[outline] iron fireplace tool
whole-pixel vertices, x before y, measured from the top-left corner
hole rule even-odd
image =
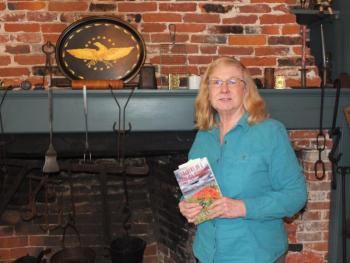
[[[85,162],[87,161],[91,162],[92,160],[92,155],[89,147],[88,132],[88,111],[87,98],[87,94],[86,85],[84,85],[83,88],[83,101],[84,111],[85,129],[85,149],[83,157],[83,161]]]
[[[47,42],[44,46],[43,44],[42,50],[45,54],[46,56],[45,73],[44,78],[47,73],[48,70],[49,72],[49,77],[50,77],[48,85],[48,102],[49,108],[48,106],[49,114],[49,126],[50,138],[48,150],[46,152],[45,156],[45,160],[43,168],[43,172],[46,173],[54,173],[59,172],[59,166],[57,160],[57,154],[53,146],[52,140],[53,134],[53,124],[52,126],[53,118],[53,93],[51,84],[52,74],[51,56],[55,51],[55,47],[49,42]]]

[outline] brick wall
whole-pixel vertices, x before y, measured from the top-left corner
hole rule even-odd
[[[278,68],[276,73],[284,75],[287,80],[287,86],[299,86],[301,43],[300,28],[294,15],[290,13],[288,7],[300,3],[296,0],[270,0],[220,1],[216,0],[204,1],[119,1],[112,0],[100,1],[83,0],[53,1],[32,1],[0,0],[0,79],[4,79],[7,84],[18,84],[21,80],[28,79],[34,84],[41,82],[42,78],[33,70],[33,66],[43,65],[45,60],[40,47],[49,40],[55,43],[62,31],[71,23],[86,16],[97,15],[103,15],[116,16],[131,23],[143,36],[147,49],[147,56],[146,61],[158,66],[161,60],[160,56],[160,45],[170,44],[168,26],[171,22],[176,25],[176,43],[186,45],[186,55],[183,51],[175,60],[173,55],[163,58],[162,69],[158,69],[164,76],[168,73],[183,72],[186,63],[186,73],[200,74],[206,66],[214,57],[223,55],[234,56],[240,59],[245,65],[249,67],[254,77],[262,78],[264,67],[273,67]],[[317,86],[320,82],[314,60],[308,49],[307,64],[310,69],[308,73],[307,86]],[[188,58],[184,64],[184,55]]]

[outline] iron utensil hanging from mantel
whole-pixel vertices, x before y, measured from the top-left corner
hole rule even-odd
[[[57,160],[57,154],[53,146],[53,93],[51,84],[52,76],[52,71],[51,56],[55,51],[55,46],[51,42],[47,42],[46,44],[42,46],[42,50],[46,56],[45,73],[43,77],[43,85],[45,85],[45,77],[49,71],[48,95],[48,102],[49,108],[48,106],[49,120],[49,131],[50,135],[48,151],[47,149],[45,156],[45,160],[43,168],[43,173],[54,173],[59,172],[59,166]]]
[[[86,86],[84,86],[83,89],[83,102],[84,112],[85,130],[85,150],[83,156],[83,160],[84,162],[88,161],[91,162],[92,160],[92,155],[89,147],[88,132],[88,112],[87,95]]]

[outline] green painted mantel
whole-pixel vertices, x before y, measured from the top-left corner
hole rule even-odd
[[[133,132],[194,131],[194,113],[193,106],[197,90],[140,90],[136,89],[125,110],[125,120],[126,128],[131,124]],[[265,89],[260,91],[267,103],[271,117],[279,120],[285,124],[288,129],[317,129],[319,125],[320,101],[320,89],[291,89],[281,90]],[[8,92],[1,107],[1,111],[3,122],[3,129],[6,134],[48,134],[48,107],[47,92],[43,90],[35,91],[12,91]],[[85,131],[85,127],[83,107],[83,95],[81,90],[58,90],[54,91],[54,117],[53,127],[54,133],[64,134],[69,133],[81,133]],[[100,91],[88,90],[87,94],[88,102],[88,127],[89,133],[112,133],[113,125],[118,119],[118,107],[110,91],[106,90]],[[342,139],[343,159],[350,166],[350,135],[343,112],[343,108],[350,105],[350,89],[343,89],[340,98],[338,120],[337,125],[342,129],[343,135]],[[332,124],[333,110],[335,98],[335,89],[328,88],[325,92],[324,117],[323,124],[325,128],[330,128]],[[122,109],[126,102],[131,90],[119,90],[113,91]],[[0,95],[4,96],[4,91],[1,91]]]

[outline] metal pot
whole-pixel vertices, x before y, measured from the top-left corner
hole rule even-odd
[[[43,256],[51,252],[51,249],[41,250],[37,257],[28,255],[21,257],[15,260],[13,263],[38,263],[45,262],[47,261],[43,261]]]
[[[96,255],[93,249],[86,247],[75,247],[73,248],[65,248],[55,253],[51,258],[51,263],[94,263]]]

